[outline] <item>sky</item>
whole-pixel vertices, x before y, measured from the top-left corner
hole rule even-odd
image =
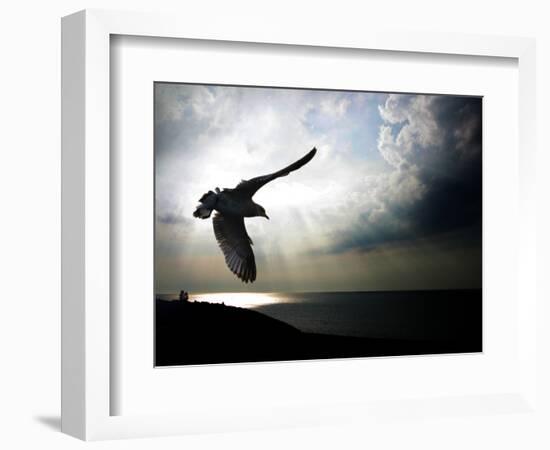
[[[347,291],[476,288],[481,287],[481,241],[482,181],[481,98],[426,95],[155,83],[155,281],[157,291],[226,292]],[[253,241],[258,275],[254,284],[244,284],[226,268],[223,255],[215,240],[211,219],[201,220],[192,216],[202,194],[215,188],[233,188],[241,180],[277,171],[306,154],[314,146],[319,150],[313,160],[298,171],[265,185],[253,198],[264,207],[270,218],[246,218],[246,228]]]

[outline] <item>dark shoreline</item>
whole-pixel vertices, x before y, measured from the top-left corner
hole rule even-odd
[[[480,352],[482,349],[480,333],[466,334],[455,339],[437,340],[408,340],[365,338],[309,333],[302,332],[292,326],[253,310],[211,303],[197,302],[165,301],[157,298],[155,314],[155,366],[164,366],[248,362],[302,360],[338,358]]]

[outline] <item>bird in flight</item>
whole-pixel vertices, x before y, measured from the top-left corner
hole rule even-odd
[[[257,274],[254,254],[252,248],[253,243],[246,230],[244,221],[244,217],[264,217],[269,219],[264,207],[254,202],[252,198],[257,191],[266,184],[280,177],[286,176],[290,173],[297,170],[309,162],[318,151],[314,148],[299,160],[276,172],[247,180],[243,180],[234,188],[215,189],[204,194],[200,199],[193,216],[197,218],[206,219],[211,216],[212,211],[216,211],[213,220],[214,235],[224,255],[226,264],[231,271],[245,283],[254,282]]]

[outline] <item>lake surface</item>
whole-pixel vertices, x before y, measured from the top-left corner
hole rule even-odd
[[[375,338],[437,340],[449,340],[473,339],[481,341],[482,323],[482,291],[478,290],[389,291],[369,292],[250,293],[232,293],[190,294],[190,300],[213,303],[219,303],[252,309],[287,323],[305,332],[337,335]],[[157,294],[160,299],[173,300],[178,298],[177,293]]]

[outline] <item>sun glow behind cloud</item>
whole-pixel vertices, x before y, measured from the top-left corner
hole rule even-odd
[[[474,167],[481,152],[472,136],[476,134],[475,104],[439,101],[445,97],[280,89],[222,87],[176,84],[155,84],[156,228],[156,268],[157,290],[177,289],[225,291],[242,290],[343,290],[435,286],[439,283],[427,279],[438,274],[437,267],[455,268],[451,276],[439,273],[451,288],[454,278],[459,286],[479,283],[475,267],[470,273],[451,264],[458,253],[446,249],[435,237],[476,225],[476,217],[455,224],[433,213],[423,202],[427,199],[439,209],[446,194],[462,214],[468,214],[475,200],[461,197],[464,185],[454,189],[449,178],[471,174],[469,160]],[[315,158],[301,170],[271,183],[257,193],[254,200],[265,207],[272,221],[260,218],[246,219],[246,226],[254,244],[259,276],[254,286],[243,285],[227,269],[214,238],[211,221],[193,219],[192,212],[201,194],[216,187],[234,187],[239,181],[278,170],[302,156],[315,145],[319,151]],[[464,241],[473,248],[472,255],[457,259],[467,266],[477,254],[467,235]],[[468,107],[475,109],[462,120],[457,113]],[[414,262],[414,270],[406,267]]]

